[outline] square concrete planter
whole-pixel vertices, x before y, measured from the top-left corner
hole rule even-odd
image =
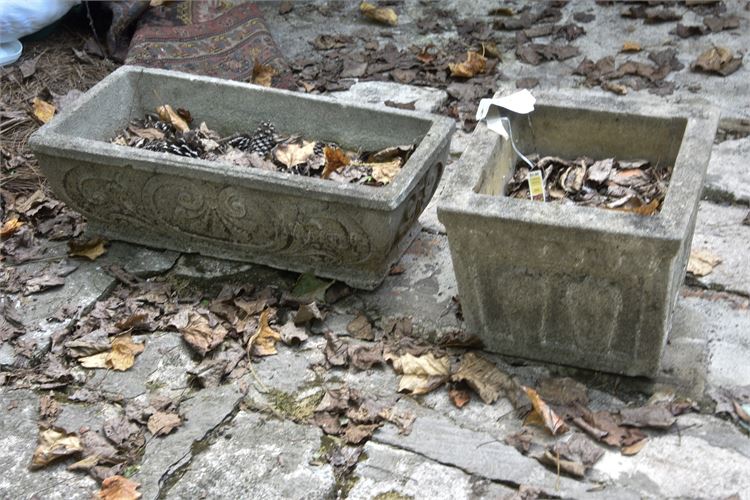
[[[662,210],[652,217],[597,208],[510,198],[503,193],[517,160],[509,143],[480,123],[447,184],[438,205],[438,217],[446,227],[463,311],[469,331],[479,334],[488,349],[503,354],[629,375],[655,375],[671,324],[671,317],[685,271],[701,190],[718,121],[717,113],[704,107],[672,106],[655,101],[644,104],[617,98],[540,95],[534,113],[511,120],[519,151],[570,158],[585,154],[593,158],[646,159],[663,166],[675,165]]]
[[[71,109],[34,133],[30,143],[56,195],[86,216],[92,231],[111,238],[162,248],[250,262],[337,279],[360,288],[376,288],[413,238],[419,215],[430,200],[441,176],[454,124],[451,119],[427,114],[339,102],[333,99],[169,71],[123,66],[86,93]],[[373,150],[400,144],[418,143],[416,150],[390,185],[381,188],[341,183],[283,173],[265,171],[110,144],[110,138],[132,120],[164,103],[188,109],[198,123],[203,121],[223,135],[253,130],[260,121],[271,120],[279,131]]]

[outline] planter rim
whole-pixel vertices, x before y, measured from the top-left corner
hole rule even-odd
[[[448,179],[437,205],[439,219],[455,216],[477,217],[519,223],[636,237],[663,244],[671,251],[676,251],[684,237],[692,216],[692,205],[696,203],[703,185],[690,178],[689,169],[677,167],[689,163],[707,165],[712,149],[704,144],[709,133],[711,146],[719,120],[719,112],[704,101],[697,100],[693,105],[681,104],[677,105],[643,99],[626,101],[607,96],[590,96],[556,92],[544,92],[537,95],[537,105],[571,109],[662,118],[680,118],[686,120],[686,126],[675,162],[673,173],[661,211],[651,216],[641,216],[637,214],[599,208],[512,198],[502,195],[479,194],[474,189],[480,184],[483,169],[494,152],[501,146],[504,139],[487,128],[483,121],[478,124],[470,139],[465,151],[455,166],[453,175]]]
[[[394,210],[404,201],[421,177],[422,170],[428,169],[439,155],[441,142],[450,138],[456,123],[448,117],[422,112],[383,107],[370,104],[353,103],[326,96],[305,94],[287,90],[264,87],[253,84],[175,71],[126,65],[119,68],[100,81],[69,107],[35,132],[29,139],[30,148],[35,152],[98,163],[104,162],[114,166],[192,177],[211,179],[224,178],[243,185],[284,193],[294,190],[301,190],[322,200],[356,204],[378,210]],[[385,114],[415,118],[430,122],[430,127],[407,162],[402,167],[403,171],[387,186],[377,187],[345,183],[287,173],[239,167],[220,162],[185,157],[114,144],[103,141],[62,134],[67,119],[118,79],[125,78],[131,74],[148,74],[191,81],[200,81],[228,87],[234,87],[325,103],[342,108],[357,108]]]

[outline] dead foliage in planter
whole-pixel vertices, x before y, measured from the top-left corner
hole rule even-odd
[[[277,133],[275,126],[269,122],[262,122],[252,134],[236,134],[223,138],[204,123],[191,129],[192,118],[188,110],[180,109],[174,110],[169,104],[157,108],[156,113],[147,113],[144,119],[134,121],[110,141],[115,144],[192,158],[204,159],[246,168],[290,173],[303,176],[322,178],[344,183],[352,183],[378,187],[388,185],[399,172],[415,149],[415,145],[401,145],[374,151],[346,151],[335,143],[303,139],[299,136],[287,136]]]
[[[506,188],[507,196],[523,199],[530,199],[529,182],[530,171],[541,171],[546,201],[626,211],[646,216],[653,215],[658,212],[665,197],[671,174],[671,168],[658,168],[646,160],[618,160],[614,158],[599,160],[583,157],[571,160],[548,156],[541,158],[533,154],[530,158],[534,165],[534,169],[530,169],[526,163],[519,160],[513,176]]]

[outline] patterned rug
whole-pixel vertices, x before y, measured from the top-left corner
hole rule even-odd
[[[272,81],[273,87],[288,88],[295,87],[288,65],[266,25],[261,11],[255,3],[228,0],[170,1],[158,6],[149,6],[149,2],[128,0],[124,1],[105,2],[102,6],[111,12],[112,20],[106,36],[106,47],[111,57],[130,64],[183,71],[191,73],[241,81],[251,81],[254,64],[272,65],[277,71]]]

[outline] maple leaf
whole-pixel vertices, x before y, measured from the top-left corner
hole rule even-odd
[[[31,468],[35,469],[43,467],[60,458],[79,452],[83,450],[79,437],[74,433],[68,433],[61,429],[51,428],[40,432],[38,438],[38,444],[32,457]]]
[[[248,341],[248,349],[253,355],[262,356],[276,355],[277,351],[275,345],[281,339],[281,335],[269,325],[269,318],[270,310],[266,309],[261,314],[258,328],[256,332]]]
[[[40,121],[45,124],[49,122],[53,117],[56,111],[55,106],[45,101],[38,98],[33,98],[33,113],[36,118]]]
[[[97,494],[97,498],[104,500],[136,500],[141,497],[141,493],[136,490],[140,487],[140,483],[132,481],[122,476],[116,475],[104,479],[102,483],[102,488]]]
[[[450,63],[449,67],[452,76],[464,78],[470,78],[480,73],[484,73],[486,69],[486,58],[475,51],[468,51],[465,60],[459,63]]]
[[[102,255],[106,253],[106,247],[107,241],[100,238],[93,238],[85,241],[78,241],[72,240],[68,242],[69,251],[68,255],[72,257],[85,257],[92,261],[95,260]]]

